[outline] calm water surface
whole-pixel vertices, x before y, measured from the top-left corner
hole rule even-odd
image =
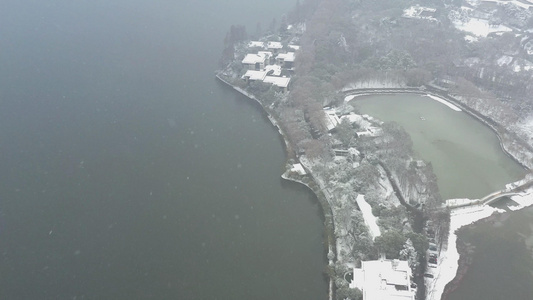
[[[254,32],[258,21],[265,29],[274,17],[279,19],[296,1],[191,1],[24,1],[4,0],[0,12],[0,222],[0,299],[326,299],[327,286],[322,273],[325,262],[322,219],[316,200],[309,192],[280,180],[285,157],[280,139],[258,108],[213,79],[224,37],[231,24],[245,24]]]
[[[414,149],[420,157],[432,163],[437,176],[440,190],[444,199],[469,197],[478,198],[504,187],[505,184],[524,177],[524,170],[502,152],[497,137],[490,129],[462,112],[457,112],[429,98],[406,94],[401,95],[383,95],[360,98],[353,102],[364,112],[386,121],[395,121],[402,125],[412,137]],[[451,294],[449,299],[457,300],[512,299],[532,299],[533,265],[533,209],[529,208],[522,211],[509,214],[499,215],[495,221],[484,222],[471,228],[465,228],[460,235],[461,239],[476,246],[472,265],[457,290]]]
[[[459,234],[459,238],[476,246],[472,262],[467,273],[463,278],[459,287],[452,293],[448,299],[452,300],[471,299],[475,300],[490,299],[532,299],[533,289],[533,208],[530,207],[521,211],[508,214],[498,215],[494,220],[482,222],[473,226],[468,227]]]

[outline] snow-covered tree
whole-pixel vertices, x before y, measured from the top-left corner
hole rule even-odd
[[[418,257],[418,255],[415,249],[411,240],[412,239],[407,239],[404,245],[402,250],[400,252],[400,259],[402,259],[407,260],[409,265],[413,271],[414,273],[419,264]]]

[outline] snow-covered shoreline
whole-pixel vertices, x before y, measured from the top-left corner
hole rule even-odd
[[[457,275],[459,264],[460,255],[457,249],[457,230],[464,226],[469,225],[481,220],[489,217],[496,213],[505,213],[505,210],[499,209],[486,205],[477,205],[453,209],[451,212],[451,219],[448,239],[447,244],[447,249],[440,254],[438,267],[433,274],[435,278],[426,280],[426,300],[440,300],[446,287]],[[533,205],[533,187],[521,193],[510,197],[514,201],[519,205],[508,207],[513,211],[525,208]]]
[[[434,100],[447,106],[453,110],[459,112],[463,110],[461,109],[455,105],[443,99],[433,95],[429,94],[426,95],[426,96]]]
[[[391,91],[380,91],[378,90],[374,92],[370,92],[372,91],[362,93],[352,94],[345,96],[344,100],[345,104],[353,100],[357,97],[373,95],[380,94],[387,94],[410,93],[419,95],[424,96],[425,96],[440,103],[445,105],[451,109],[455,111],[460,112],[462,111],[462,109],[446,100],[440,97],[433,94],[426,93],[422,93],[418,91],[405,90]]]
[[[426,289],[426,300],[436,300],[441,299],[441,297],[447,284],[453,280],[456,276],[459,265],[459,261],[460,255],[457,249],[457,238],[456,231],[462,227],[473,223],[477,221],[488,217],[498,210],[489,206],[472,206],[456,209],[451,212],[450,230],[447,245],[447,249],[440,254],[438,268],[436,268],[433,279],[426,280],[427,284]]]

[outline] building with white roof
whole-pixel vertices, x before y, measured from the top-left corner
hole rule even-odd
[[[265,57],[265,66],[271,64],[272,62],[270,61],[273,56],[273,53],[269,51],[258,51],[257,55],[261,55]]]
[[[249,70],[260,70],[264,68],[267,61],[267,57],[268,56],[263,53],[259,53],[255,54],[247,54],[242,61],[242,64],[246,66]]]
[[[251,48],[264,48],[265,46],[264,42],[258,41],[251,41],[248,43],[248,47]]]
[[[373,261],[361,261],[361,268],[353,268],[353,279],[350,284],[350,288],[357,288],[361,290],[363,294],[363,300],[373,300],[377,299],[384,300],[415,300],[415,292],[411,287],[411,269],[406,261],[381,259]]]
[[[300,49],[300,46],[298,45],[294,45],[290,44],[292,45],[288,45],[288,47],[296,51]]]
[[[288,52],[286,53],[281,53],[276,56],[276,63],[281,66],[286,68],[290,68],[294,62],[295,60],[295,53],[293,52]]]
[[[248,70],[247,71],[242,77],[246,82],[251,81],[263,81],[265,78],[267,74],[267,71]]]
[[[268,83],[270,83],[281,88],[282,88],[283,91],[287,91],[290,82],[290,78],[288,77],[267,76],[266,76],[263,81],[263,82]]]
[[[269,41],[267,44],[267,48],[275,53],[278,53],[280,49],[284,48],[283,47],[283,45],[279,42]]]

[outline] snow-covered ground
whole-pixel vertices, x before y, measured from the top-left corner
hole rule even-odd
[[[408,18],[423,19],[431,21],[439,21],[433,16],[433,12],[434,14],[436,10],[435,8],[424,7],[417,5],[405,9],[402,16]],[[422,13],[426,13],[425,17]]]
[[[427,94],[426,96],[445,105],[452,109],[452,110],[457,111],[462,111],[460,108],[449,102],[443,99],[433,95]]]
[[[366,81],[360,81],[351,83],[342,89],[342,91],[346,91],[354,89],[375,88],[377,89],[382,88],[401,88],[405,87],[405,85],[396,81],[373,80],[368,80]]]
[[[469,18],[466,22],[456,19],[452,21],[455,27],[460,30],[470,33],[476,36],[485,37],[489,34],[495,32],[509,32],[513,30],[507,26],[501,25],[490,25],[488,20],[476,18]]]
[[[361,211],[366,224],[373,239],[381,235],[381,232],[379,227],[377,223],[377,218],[373,215],[371,206],[367,203],[364,197],[364,195],[358,195],[356,199],[356,201]]]
[[[426,95],[426,96],[447,106],[452,109],[456,111],[462,111],[460,108],[453,104],[439,97],[429,94]],[[373,95],[376,93],[363,93],[365,94],[349,95],[344,98],[344,102],[347,103],[353,100],[357,97],[368,95]]]
[[[361,93],[363,94],[349,95],[345,97],[344,102],[347,103],[354,99],[354,98],[362,96],[374,95],[376,93]]]
[[[523,194],[515,195],[510,197],[511,199],[512,200],[518,204],[517,206],[509,206],[509,210],[510,209],[514,211],[522,209],[529,206],[533,205],[533,191],[531,190],[528,192]]]
[[[500,0],[483,0],[486,2],[494,2],[500,4],[513,4],[517,6],[527,10],[528,9],[531,7],[533,7],[533,1],[529,0],[524,0],[530,4],[524,3],[524,1],[508,0],[504,1]]]
[[[500,65],[500,67],[505,65],[506,66],[510,64],[513,60],[513,57],[506,55],[502,55],[496,62],[499,67]]]

